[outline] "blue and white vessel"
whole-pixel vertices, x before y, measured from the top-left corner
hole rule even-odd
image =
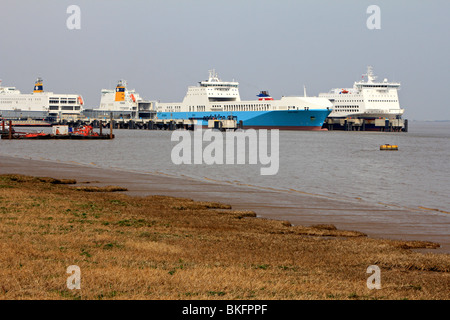
[[[332,104],[328,99],[316,97],[296,96],[284,96],[279,100],[274,100],[266,91],[262,91],[255,100],[241,101],[239,93],[238,82],[228,82],[220,80],[214,69],[210,70],[208,80],[199,82],[199,86],[190,86],[182,102],[174,103],[156,103],[156,109],[158,119],[195,119],[199,125],[207,126],[209,119],[235,119],[243,122],[244,128],[267,129],[300,130],[322,130],[323,123],[332,110]]]

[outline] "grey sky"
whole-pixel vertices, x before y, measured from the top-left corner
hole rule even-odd
[[[450,0],[413,1],[356,1],[221,0],[162,0],[158,1],[130,0],[98,0],[80,1],[52,0],[30,1],[2,0],[0,14],[1,39],[0,44],[0,78],[5,86],[15,86],[23,92],[31,92],[36,76],[44,77],[44,90],[59,93],[77,93],[82,95],[88,107],[99,106],[101,88],[114,88],[118,79],[127,79],[130,88],[135,88],[144,98],[166,102],[181,101],[185,94],[187,87],[207,78],[209,69],[215,68],[222,80],[239,80],[241,99],[254,99],[260,90],[268,90],[276,100],[283,95],[303,94],[303,85],[306,85],[308,95],[316,95],[336,87],[349,87],[365,73],[367,65],[372,65],[377,77],[401,82],[400,103],[406,109],[405,117],[414,120],[450,120],[450,110],[446,97],[450,83],[450,48],[449,37]],[[366,27],[367,7],[373,3],[381,8],[381,30],[370,30]],[[70,30],[66,27],[67,7],[76,3],[81,9],[81,30]]]

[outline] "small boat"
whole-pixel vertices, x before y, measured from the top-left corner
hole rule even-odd
[[[24,138],[33,138],[42,139],[49,138],[50,136],[50,134],[42,133],[44,132],[40,132],[38,133],[26,133],[24,136]]]
[[[52,135],[40,132],[38,133],[16,132],[11,132],[11,136],[8,131],[8,133],[2,133],[1,136],[2,139],[40,139],[38,140],[45,139],[50,139]]]
[[[84,126],[66,134],[64,133],[62,134],[56,129],[54,134],[45,133],[41,132],[36,133],[24,132],[16,132],[11,134],[7,133],[0,134],[2,139],[26,139],[41,140],[48,139],[71,140],[94,140],[98,139],[103,140],[110,139],[114,139],[114,134],[100,134],[93,131],[93,126]]]

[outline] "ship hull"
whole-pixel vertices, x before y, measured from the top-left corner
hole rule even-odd
[[[210,119],[226,119],[231,116],[238,121],[242,121],[244,128],[267,129],[294,130],[322,130],[322,125],[329,114],[331,110],[317,110],[311,109],[309,110],[288,110],[266,111],[235,111],[231,112],[227,111],[191,112],[158,112],[156,116],[160,119],[193,119],[198,121],[198,125],[207,126]]]

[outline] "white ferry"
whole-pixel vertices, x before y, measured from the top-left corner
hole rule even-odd
[[[130,90],[127,87],[127,81],[123,80],[119,80],[115,89],[101,89],[101,96],[100,105],[97,109],[85,110],[84,114],[87,116],[107,116],[112,113],[115,117],[119,117],[132,118],[143,117],[147,118],[152,110],[153,105],[151,101],[144,100],[134,89]]]
[[[327,93],[320,93],[319,97],[328,98],[333,105],[333,110],[328,118],[344,118],[348,117],[357,118],[373,118],[400,119],[404,112],[399,103],[398,91],[400,87],[400,83],[394,82],[389,82],[386,78],[381,82],[375,81],[377,77],[373,73],[373,68],[369,66],[366,73],[367,81],[362,80],[354,83],[353,88],[333,89]]]
[[[78,118],[82,112],[84,103],[82,97],[76,94],[56,94],[52,92],[45,92],[43,89],[43,80],[39,78],[35,82],[34,91],[30,94],[22,94],[19,90],[14,87],[2,87],[0,84],[0,117],[7,118],[31,118],[40,119],[49,117],[54,118]]]
[[[157,103],[156,111],[159,119],[193,119],[203,126],[207,126],[208,120],[213,119],[234,119],[238,121],[242,121],[245,128],[251,128],[270,129],[275,128],[289,130],[321,130],[324,122],[331,111],[332,105],[327,98],[299,96],[283,97],[279,100],[274,100],[266,91],[262,91],[255,100],[241,101],[238,87],[240,83],[233,81],[224,81],[220,80],[215,70],[210,70],[208,80],[199,82],[199,86],[190,86],[183,101],[172,103]]]

